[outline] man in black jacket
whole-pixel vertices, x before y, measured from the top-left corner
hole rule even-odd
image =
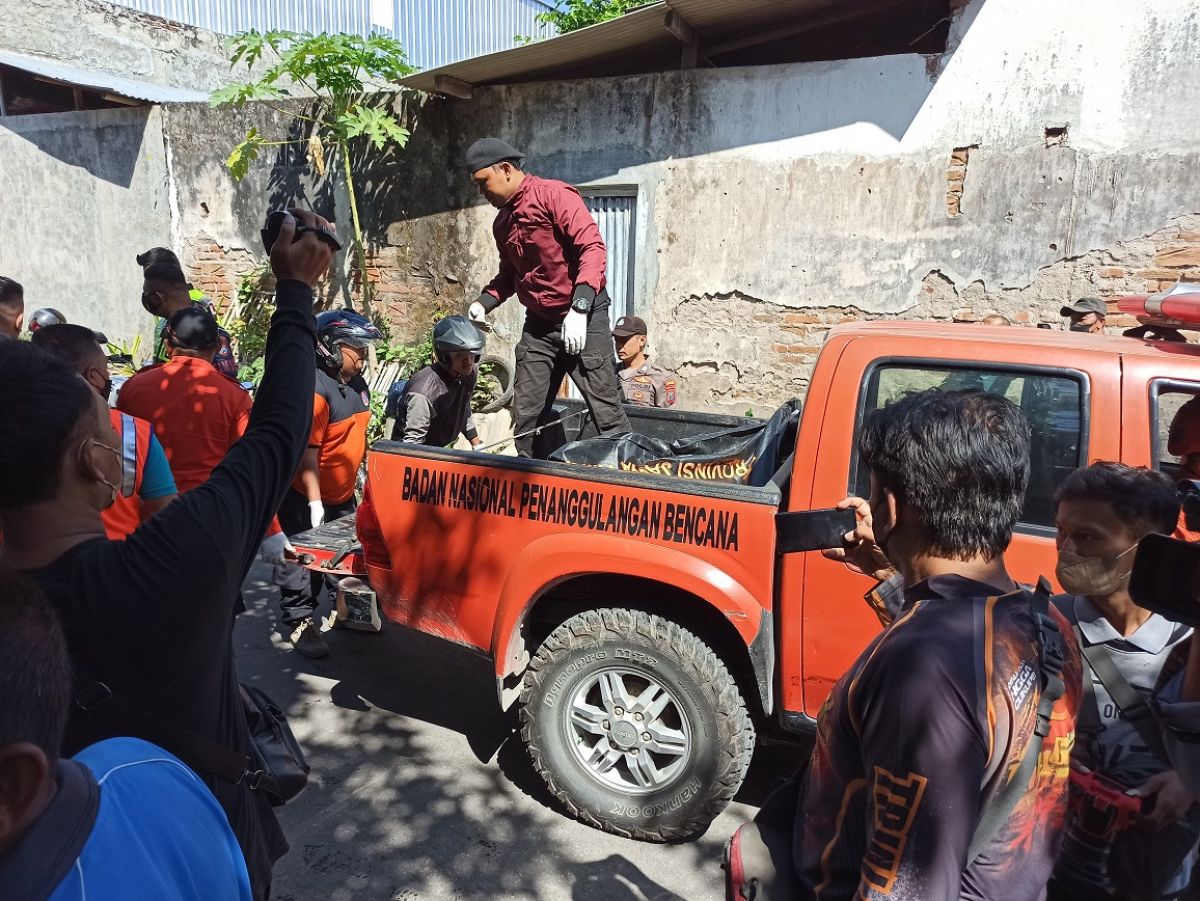
[[[481,443],[475,425],[471,408],[472,397],[477,381],[477,368],[485,340],[484,334],[462,316],[442,318],[435,326],[433,332],[434,362],[416,373],[407,383],[399,402],[398,416],[391,435],[392,439],[412,443],[444,447],[463,435],[474,448]]]
[[[230,627],[235,599],[263,535],[298,466],[310,430],[315,359],[312,285],[328,270],[332,252],[315,231],[307,231],[293,244],[298,220],[315,229],[331,227],[314,214],[293,210],[270,253],[278,283],[276,309],[268,336],[265,371],[247,431],[207,481],[119,542],[106,539],[100,515],[120,491],[121,461],[105,403],[66,366],[22,341],[0,345],[0,378],[7,387],[0,400],[0,524],[4,537],[2,559],[37,581],[61,617],[81,699],[86,695],[88,710],[77,702],[68,725],[62,753],[69,755],[105,737],[131,735],[159,743],[187,762],[194,755],[154,734],[157,720],[249,757],[251,744],[235,671]],[[244,853],[255,898],[269,897],[272,865],[288,848],[266,796],[251,789],[248,780],[226,781],[193,764],[223,808]],[[117,717],[105,699],[106,689],[147,714],[139,723]]]

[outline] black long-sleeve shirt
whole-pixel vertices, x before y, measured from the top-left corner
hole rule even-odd
[[[96,538],[76,546],[48,565],[30,572],[56,607],[64,627],[72,660],[119,695],[157,717],[246,755],[252,747],[238,688],[231,636],[234,602],[264,534],[300,462],[310,429],[315,368],[315,334],[311,289],[300,281],[280,281],[266,348],[265,370],[247,430],[204,484],[183,495],[121,542]],[[263,897],[269,886],[272,862],[287,852],[287,842],[263,793],[200,773],[226,812],[244,852],[256,897]],[[73,709],[63,750],[66,755],[117,733],[98,716]]]

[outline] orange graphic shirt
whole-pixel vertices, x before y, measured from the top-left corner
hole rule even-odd
[[[1032,739],[1041,687],[1041,673],[1027,596],[1018,593],[997,597],[993,587],[956,576],[939,576],[914,586],[900,616],[870,645],[838,683],[820,717],[817,739],[802,796],[802,816],[796,838],[796,866],[807,897],[819,901],[956,901],[1037,901],[1044,896],[1066,820],[1069,765],[1080,692],[1080,656],[1069,626],[1054,610],[1068,654],[1062,677],[1067,689],[1054,707],[1050,733],[1041,745],[1035,781],[980,856],[968,862],[968,850],[983,810],[1013,775]]]

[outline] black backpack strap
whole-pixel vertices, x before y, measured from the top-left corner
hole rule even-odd
[[[1025,591],[1035,628],[1035,640],[1038,652],[1041,686],[1034,733],[1023,753],[1016,772],[981,813],[968,853],[968,862],[974,861],[993,839],[1002,825],[1007,822],[1032,781],[1045,739],[1049,733],[1053,707],[1065,690],[1062,674],[1066,657],[1065,638],[1049,610],[1051,587],[1043,576],[1033,592]]]
[[[237,785],[245,778],[252,789],[257,788],[264,775],[263,771],[255,769],[250,759],[225,746],[207,739],[151,713],[115,693],[105,684],[75,665],[76,682],[74,702],[79,709],[101,719],[117,730],[117,734],[137,737],[158,745],[178,757],[194,770]]]
[[[1154,710],[1141,693],[1131,686],[1120,672],[1108,651],[1102,644],[1089,644],[1080,627],[1074,609],[1074,598],[1070,596],[1054,597],[1054,603],[1072,624],[1081,653],[1091,671],[1083,678],[1083,694],[1081,707],[1098,710],[1092,678],[1092,673],[1102,683],[1123,717],[1132,725],[1147,748],[1163,763],[1170,766],[1172,761],[1163,736],[1165,731]]]
[[[1135,729],[1142,740],[1160,762],[1170,766],[1171,760],[1163,738],[1163,728],[1153,710],[1142,695],[1128,683],[1116,666],[1106,648],[1102,644],[1088,645],[1080,632],[1078,638],[1081,651],[1091,669],[1103,684],[1122,715]]]

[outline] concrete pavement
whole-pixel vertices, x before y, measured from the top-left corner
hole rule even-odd
[[[277,630],[276,592],[269,585],[269,568],[257,564],[246,583],[247,612],[237,619],[235,642],[241,679],[263,687],[286,711],[314,769],[308,789],[279,813],[292,850],[276,865],[273,897],[279,901],[348,901],[352,899],[475,899],[568,901],[720,901],[723,897],[720,861],[724,841],[805,754],[795,746],[761,746],[739,798],[697,842],[680,845],[652,845],[627,840],[589,828],[559,813],[514,733],[516,718],[498,711],[490,661],[475,652],[388,624],[378,636],[340,631],[325,633],[334,653],[322,661],[297,656]]]

